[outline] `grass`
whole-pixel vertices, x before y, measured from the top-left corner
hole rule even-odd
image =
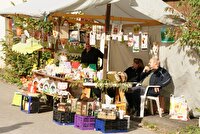
[[[197,125],[191,125],[187,126],[184,128],[179,129],[173,132],[172,130],[172,132],[159,129],[159,126],[158,128],[157,124],[146,122],[144,122],[143,125],[143,127],[156,132],[159,134],[200,134],[200,127]]]
[[[185,128],[179,129],[181,130],[175,133],[177,134],[200,134],[200,127],[199,127],[195,125],[191,125],[189,126],[188,126]]]

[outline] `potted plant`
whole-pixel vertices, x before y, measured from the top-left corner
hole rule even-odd
[[[14,20],[14,25],[16,29],[16,34],[17,36],[21,36],[23,29],[23,28],[25,24],[24,25],[25,21],[24,23],[24,18],[19,17],[15,17]]]

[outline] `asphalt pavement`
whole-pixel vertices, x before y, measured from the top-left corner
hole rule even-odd
[[[101,133],[100,131],[90,130],[81,130],[77,128],[76,128],[72,125],[64,125],[66,126],[59,125],[52,121],[53,113],[52,111],[39,113],[28,114],[20,110],[20,107],[11,105],[12,100],[14,95],[14,92],[18,89],[16,85],[10,84],[7,83],[0,80],[0,130],[0,134],[81,134],[96,134]],[[130,130],[124,133],[129,134],[154,134],[156,133],[152,131],[145,128],[139,127],[137,123],[131,121],[130,126]]]

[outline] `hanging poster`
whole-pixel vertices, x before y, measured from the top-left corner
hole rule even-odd
[[[67,26],[60,26],[60,38],[68,39],[69,37],[68,33],[69,31],[69,27]]]
[[[95,36],[96,34],[91,31],[90,34],[90,45],[96,45],[96,40]]]
[[[96,39],[99,40],[101,39],[101,35],[102,35],[104,31],[104,27],[102,26],[95,26],[97,27],[96,30]]]
[[[128,36],[128,46],[131,47],[133,46],[133,34],[130,32]]]
[[[79,30],[73,31],[74,30],[70,31],[70,42],[79,42],[80,40],[80,34]]]
[[[123,32],[120,32],[117,37],[117,40],[121,42],[122,42]]]
[[[111,35],[117,35],[119,31],[119,25],[118,24],[114,24],[113,22],[112,26]]]
[[[142,50],[146,50],[148,47],[148,34],[146,33],[142,33],[141,36],[141,48]]]
[[[104,51],[105,41],[105,36],[106,36],[104,32],[101,37],[100,44],[100,50],[103,51]]]
[[[128,35],[123,35],[124,41],[128,41]]]
[[[113,40],[116,40],[118,35],[119,35],[122,29],[122,25],[120,24],[114,24],[113,22],[112,26],[111,35]]]
[[[53,37],[56,38],[57,38],[59,33],[58,30],[58,26],[56,26],[53,28],[53,32],[51,33],[53,33]]]
[[[140,41],[140,35],[139,34],[137,35],[133,35],[133,47],[132,51],[135,52],[139,52],[140,47],[139,49]]]
[[[92,26],[92,28],[93,33],[97,34],[96,35],[96,39],[99,40],[101,39],[101,36],[103,32],[104,28],[103,26],[99,26],[96,25]]]
[[[103,54],[104,53],[105,43],[105,33],[102,33],[101,39],[100,42],[100,50]],[[100,58],[100,66],[102,66],[103,62],[102,58],[101,60]]]
[[[106,35],[106,41],[110,41],[111,35]]]
[[[112,35],[112,40],[117,40],[118,35]]]
[[[86,37],[86,31],[80,31],[80,43],[85,43]]]

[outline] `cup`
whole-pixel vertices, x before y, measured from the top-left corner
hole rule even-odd
[[[119,119],[123,119],[124,117],[124,113],[126,113],[122,110],[119,110]]]

